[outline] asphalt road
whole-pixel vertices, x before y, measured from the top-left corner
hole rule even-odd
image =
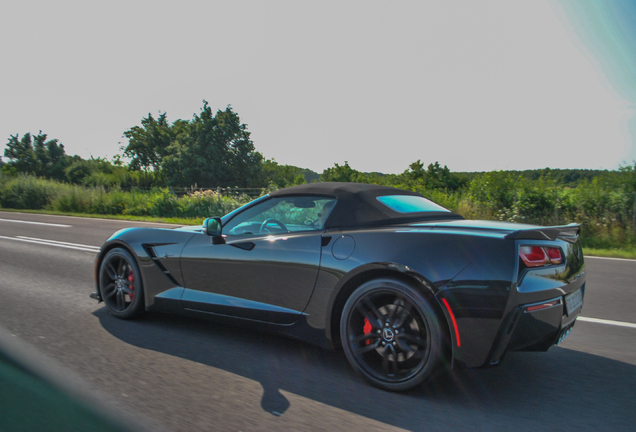
[[[94,252],[111,233],[123,227],[151,224],[0,212],[0,329],[52,359],[100,393],[115,414],[148,419],[167,430],[182,431],[213,430],[236,431],[268,430],[285,431],[374,431],[403,430],[414,431],[481,430],[485,431],[588,430],[634,431],[636,423],[636,283],[636,261],[587,258],[587,289],[582,317],[565,343],[545,353],[510,353],[498,368],[445,372],[424,387],[399,395],[370,387],[352,371],[341,351],[328,351],[282,337],[186,318],[151,313],[138,321],[121,321],[110,316],[103,305],[87,297],[94,288],[93,271]],[[595,323],[584,318],[604,320]]]

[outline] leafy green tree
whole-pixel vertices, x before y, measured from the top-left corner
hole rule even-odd
[[[86,161],[80,158],[82,160],[77,160],[72,163],[66,168],[65,173],[66,178],[72,183],[77,184],[82,184],[83,180],[91,174],[91,170],[90,167]]]
[[[168,147],[162,161],[161,165],[171,185],[186,186],[196,185],[205,187],[226,186],[263,187],[262,166],[263,157],[255,149],[246,125],[241,123],[238,115],[228,106],[225,111],[218,110],[215,115],[205,100],[201,114],[196,116],[189,122],[182,124],[183,130]]]
[[[265,180],[268,183],[274,184],[278,189],[307,183],[302,169],[298,167],[290,165],[279,165],[275,160],[271,159],[272,160],[264,160],[262,169]]]
[[[143,172],[130,170],[128,167],[117,163],[119,159],[115,158],[113,162],[100,158],[92,158],[85,160],[78,156],[68,157],[71,162],[64,172],[66,181],[76,184],[88,186],[104,186],[108,187],[119,186],[123,188],[138,187],[147,187],[157,182],[156,181],[154,172],[147,173]]]
[[[450,172],[447,166],[441,167],[437,161],[428,165],[427,169],[424,169],[424,164],[419,160],[409,165],[409,170],[405,171],[402,176],[406,184],[412,188],[422,187],[426,189],[443,189],[456,190],[462,187],[466,184],[465,180]]]
[[[56,139],[46,141],[48,136],[40,131],[39,134],[34,136],[29,133],[27,133],[20,139],[18,134],[10,136],[4,154],[9,160],[8,165],[13,168],[19,173],[32,174],[36,176],[40,176],[60,180],[64,180],[64,170],[68,164],[68,162],[63,145]]]
[[[64,171],[68,163],[68,157],[65,153],[64,146],[58,143],[58,139],[51,140],[44,142],[46,136],[45,134],[42,140],[44,149],[43,153],[45,156],[43,160],[43,175],[48,178],[64,181]]]
[[[334,164],[334,167],[325,169],[320,176],[320,182],[357,182],[359,178],[360,172],[351,168],[346,160],[342,166],[337,163]]]
[[[634,162],[633,165],[621,166],[619,169],[618,178],[619,176],[619,182],[627,191],[632,192],[636,192],[636,162]]]
[[[141,126],[135,126],[123,133],[128,139],[128,146],[122,147],[123,155],[131,159],[129,166],[132,170],[142,170],[159,172],[162,166],[163,158],[169,154],[168,148],[173,142],[178,134],[184,130],[187,123],[181,120],[177,120],[173,125],[168,124],[167,113],[162,113],[156,120],[149,112],[148,117],[141,120]]]
[[[15,169],[19,173],[35,174],[37,167],[37,160],[32,143],[32,137],[30,133],[26,133],[20,140],[18,134],[14,135],[10,135],[4,154],[9,160],[7,164]]]
[[[476,177],[471,183],[469,187],[469,196],[474,200],[484,204],[493,209],[510,209],[515,202],[517,189],[525,182],[524,178],[511,172],[505,171],[494,171],[484,173]]]

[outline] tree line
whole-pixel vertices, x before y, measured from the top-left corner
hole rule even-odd
[[[205,100],[202,110],[190,120],[180,120],[170,123],[165,112],[155,119],[151,114],[141,120],[141,125],[134,126],[123,133],[129,141],[111,161],[101,158],[84,159],[77,155],[67,156],[63,145],[56,139],[49,139],[41,130],[38,134],[10,135],[4,154],[5,161],[2,165],[2,174],[7,177],[23,174],[86,186],[155,187],[167,186],[186,187],[197,185],[201,187],[236,186],[247,188],[261,188],[273,183],[277,188],[316,180],[318,175],[309,170],[287,165],[280,165],[273,159],[267,160],[255,148],[247,127],[231,107],[213,112]]]
[[[367,173],[356,170],[346,161],[325,169],[320,173],[290,165],[281,165],[257,152],[246,127],[230,106],[214,113],[205,100],[201,112],[189,120],[179,120],[169,123],[166,112],[155,118],[150,114],[125,132],[128,142],[112,160],[66,155],[64,147],[57,139],[50,139],[41,131],[37,134],[11,135],[4,153],[0,183],[0,206],[7,208],[42,209],[46,208],[64,212],[165,216],[190,218],[203,217],[238,206],[251,198],[246,196],[224,196],[214,193],[198,195],[194,188],[240,187],[261,189],[265,193],[269,190],[318,181],[360,182],[386,185],[415,191],[468,218],[501,220],[546,225],[555,225],[576,222],[583,224],[584,244],[588,247],[609,248],[613,247],[636,248],[636,163],[612,171],[604,170],[539,169],[522,171],[454,172],[437,162],[426,164],[419,159],[400,174]],[[190,193],[176,198],[172,188],[192,188]]]
[[[111,161],[100,158],[84,159],[76,155],[68,156],[58,139],[50,139],[40,131],[36,136],[26,132],[21,138],[18,134],[10,136],[4,154],[6,160],[2,167],[2,174],[6,176],[25,174],[74,184],[90,186],[151,187],[207,187],[280,188],[316,181],[338,181],[386,184],[414,190],[441,190],[454,191],[466,189],[484,173],[465,173],[451,172],[447,166],[441,166],[437,161],[426,166],[418,159],[401,174],[366,173],[356,170],[346,161],[342,164],[336,163],[319,174],[310,170],[290,165],[280,165],[273,159],[266,159],[256,150],[246,125],[241,122],[239,116],[230,106],[215,113],[205,100],[201,111],[190,120],[169,121],[165,112],[156,118],[150,114],[137,125],[123,132],[128,142]],[[621,180],[628,177],[634,167],[626,166],[617,171],[544,169],[521,171],[507,171],[514,177],[534,182],[539,180],[563,187],[574,187],[601,177]]]

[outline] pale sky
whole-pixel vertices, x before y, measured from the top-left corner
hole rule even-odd
[[[636,98],[634,56],[635,2],[553,1],[261,1],[21,1],[0,4],[0,156],[10,135],[43,132],[61,141],[69,155],[112,158],[126,142],[122,132],[140,123],[142,117],[167,112],[168,120],[191,119],[206,99],[214,110],[231,105],[251,133],[256,149],[269,159],[318,171],[348,161],[352,169],[398,174],[419,158],[425,164],[437,161],[455,171],[485,171],[503,169],[568,168],[615,169],[636,159]]]

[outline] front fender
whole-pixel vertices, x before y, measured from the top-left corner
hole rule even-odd
[[[154,304],[156,295],[173,288],[184,286],[179,261],[181,253],[186,244],[195,233],[191,231],[159,228],[127,228],[114,233],[101,247],[95,262],[95,278],[97,291],[99,295],[99,272],[103,258],[113,248],[120,247],[129,251],[136,260],[140,270],[144,289],[146,309],[150,309]]]

